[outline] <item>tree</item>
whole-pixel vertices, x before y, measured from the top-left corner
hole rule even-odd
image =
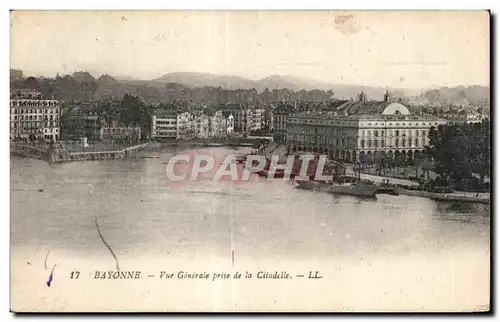
[[[471,167],[473,171],[479,174],[480,178],[480,183],[484,183],[485,176],[490,176],[491,168],[491,149],[490,134],[491,132],[490,127],[491,125],[489,121],[483,121],[482,123],[478,123],[469,125],[470,133],[469,133],[472,143],[470,147],[470,151],[469,156],[471,160]]]
[[[438,129],[432,128],[429,134],[430,143],[425,152],[434,162],[434,169],[438,175],[446,179],[450,184],[452,180],[454,181],[460,181],[464,179],[472,178],[473,172],[478,173],[480,177],[480,181],[484,183],[484,179],[490,172],[490,125],[488,121],[483,123],[439,126]]]

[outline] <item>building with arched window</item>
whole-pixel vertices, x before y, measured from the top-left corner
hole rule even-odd
[[[446,120],[430,116],[418,116],[413,114],[407,106],[398,102],[389,102],[387,94],[384,101],[366,101],[364,95],[357,101],[348,101],[338,107],[335,111],[321,112],[308,112],[291,115],[288,119],[287,130],[287,143],[290,152],[303,151],[324,154],[328,155],[330,159],[348,162],[357,162],[372,163],[376,158],[385,157],[395,158],[403,156],[407,158],[413,158],[420,153],[429,142],[428,136],[430,128],[446,124]]]

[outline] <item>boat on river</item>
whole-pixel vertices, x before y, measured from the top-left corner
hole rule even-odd
[[[375,198],[377,191],[377,186],[372,184],[367,184],[360,182],[348,182],[344,183],[332,182],[326,182],[303,180],[295,180],[295,182],[298,186],[298,188],[322,192],[345,195],[349,195],[361,197],[366,197]]]
[[[397,196],[399,195],[399,189],[396,187],[392,187],[384,185],[381,185],[377,187],[377,194],[385,194]]]

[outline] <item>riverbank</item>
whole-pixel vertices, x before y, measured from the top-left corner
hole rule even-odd
[[[49,158],[49,149],[47,148],[40,148],[25,144],[14,144],[16,145],[11,144],[10,149],[10,154],[16,156],[29,158],[33,159],[46,160]]]
[[[49,162],[58,163],[62,162],[79,161],[92,161],[105,160],[122,159],[132,155],[144,149],[149,143],[144,143],[142,144],[133,146],[125,148],[121,150],[115,151],[84,152],[78,152],[70,153],[63,149],[53,149],[50,158]]]
[[[255,146],[258,142],[238,141],[214,141],[192,140],[187,141],[171,141],[161,142],[153,141],[148,144],[148,149],[159,149],[169,147],[240,147]]]
[[[57,163],[77,161],[88,161],[109,160],[126,158],[146,148],[149,143],[145,143],[136,145],[119,150],[113,151],[83,152],[71,152],[61,147],[46,148],[44,149],[35,147],[28,145],[11,144],[10,151],[11,155],[35,159],[44,160],[50,163]]]
[[[423,197],[435,200],[444,201],[452,201],[471,202],[485,204],[490,204],[491,197],[490,193],[480,193],[477,197],[475,193],[466,193],[462,192],[446,193],[436,193],[420,190],[416,190],[398,189],[399,194],[411,196]]]

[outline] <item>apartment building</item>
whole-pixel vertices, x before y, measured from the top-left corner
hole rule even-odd
[[[10,107],[10,141],[22,139],[31,141],[48,140],[54,142],[60,139],[60,115],[62,102],[57,100],[49,99],[51,100],[43,99],[41,93],[31,90],[16,90],[11,94]]]
[[[195,122],[194,115],[189,112],[170,109],[156,109],[152,116],[152,129],[151,137],[155,139],[174,140],[179,140],[194,139],[196,134],[195,131]]]

